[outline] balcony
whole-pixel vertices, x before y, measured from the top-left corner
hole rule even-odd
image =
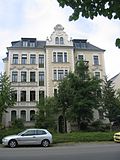
[[[14,87],[37,87],[37,82],[11,82],[11,86]]]
[[[17,101],[15,105],[17,107],[36,107],[37,101],[28,101],[20,102],[22,101]]]

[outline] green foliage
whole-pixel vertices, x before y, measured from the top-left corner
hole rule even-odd
[[[0,78],[0,123],[2,120],[2,116],[5,111],[6,113],[7,108],[13,106],[15,102],[13,96],[12,96],[14,91],[11,89],[11,85],[9,80],[9,76],[8,78],[5,72],[3,75],[1,73]]]
[[[120,4],[119,0],[57,0],[60,6],[64,8],[66,6],[68,6],[72,8],[73,9],[73,13],[69,18],[70,21],[75,20],[77,20],[79,17],[80,16],[87,18],[93,19],[98,16],[103,16],[108,18],[109,19],[120,19]],[[119,49],[120,47],[120,41],[118,38],[116,41],[116,45]]]
[[[116,91],[114,89],[114,85],[113,87],[112,81],[108,80],[107,81],[107,77],[105,77],[103,88],[103,92],[102,99],[103,110],[106,116],[109,120],[110,122],[114,121],[117,116],[120,115],[120,100],[118,96],[116,95]]]
[[[54,129],[52,130],[56,129],[56,125],[55,122],[56,118],[55,116],[57,111],[55,110],[57,110],[56,107],[56,102],[54,97],[47,97],[49,98],[41,99],[37,105],[38,109],[38,111],[36,115],[36,125],[35,123],[36,127],[37,127],[49,129]]]
[[[16,128],[23,129],[24,128],[24,124],[22,119],[15,119],[12,123],[12,128]]]
[[[76,64],[76,66],[75,73],[70,73],[60,84],[58,88],[58,94],[57,99],[60,107],[62,111],[63,116],[65,122],[66,118],[70,121],[75,121],[79,124],[78,125],[79,130],[82,126],[81,127],[81,122],[89,122],[93,117],[93,108],[98,108],[99,106],[99,99],[97,93],[97,92],[101,90],[101,80],[96,79],[93,77],[90,78],[90,76],[88,68],[88,64],[82,61]]]

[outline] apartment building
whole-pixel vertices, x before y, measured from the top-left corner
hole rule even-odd
[[[36,102],[40,99],[44,97],[54,96],[56,94],[58,85],[61,80],[71,71],[73,72],[75,67],[76,62],[81,59],[89,63],[90,72],[99,78],[103,78],[105,74],[104,57],[104,50],[97,47],[91,44],[84,39],[70,39],[64,30],[64,27],[59,24],[54,27],[54,30],[50,37],[44,41],[38,40],[35,38],[21,38],[21,40],[11,42],[11,46],[7,48],[8,52],[7,53],[7,57],[3,59],[4,65],[4,70],[10,78],[11,84],[15,91],[16,104],[12,107],[8,108],[8,112],[4,114],[3,121],[5,126],[9,126],[15,118],[22,118],[26,125],[30,125],[34,124],[34,116],[37,111]],[[98,113],[95,113],[96,118],[99,116]]]

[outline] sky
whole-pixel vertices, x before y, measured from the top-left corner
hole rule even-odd
[[[86,39],[90,43],[100,48],[105,50],[104,59],[105,57],[105,65],[106,75],[110,78],[114,76],[120,72],[120,50],[115,46],[115,42],[116,38],[120,38],[120,20],[109,20],[106,18],[100,16],[92,20],[81,17],[76,21],[69,21],[69,17],[73,12],[70,7],[61,8],[56,0],[0,0],[0,72],[3,72],[4,68],[2,59],[6,57],[7,47],[11,47],[11,42],[19,40],[24,37],[31,38],[36,38],[39,40],[45,40],[50,37],[54,29],[57,24],[61,24],[64,28],[65,32],[68,34],[69,38]]]

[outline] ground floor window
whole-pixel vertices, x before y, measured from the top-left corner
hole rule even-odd
[[[26,121],[26,111],[25,110],[21,110],[21,115],[20,116],[23,121]]]
[[[16,114],[17,116],[16,111],[17,110],[12,110],[11,113],[11,121],[14,121],[16,118]]]
[[[36,111],[32,110],[30,112],[30,121],[35,121],[35,112]]]

